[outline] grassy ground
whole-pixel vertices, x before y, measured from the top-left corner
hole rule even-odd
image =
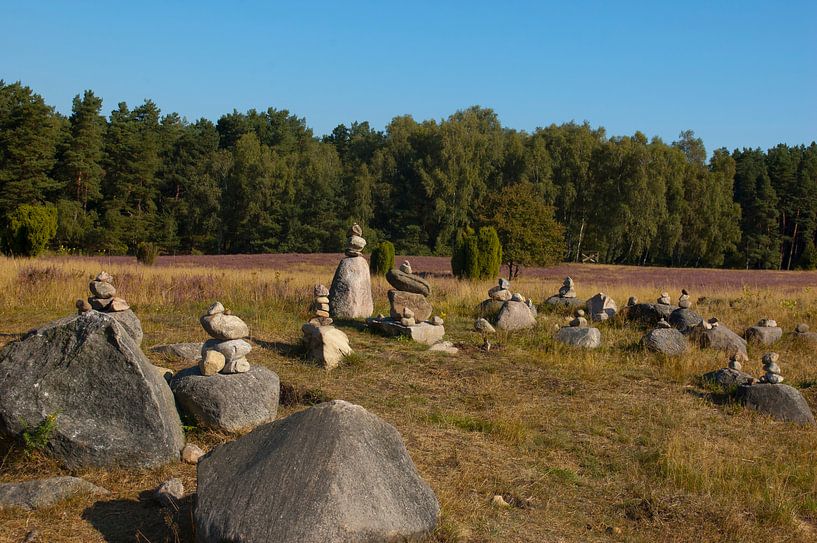
[[[329,373],[304,362],[299,355],[300,324],[307,320],[312,284],[332,282],[333,265],[293,264],[283,271],[200,267],[151,269],[115,263],[109,267],[119,291],[143,320],[145,351],[156,343],[205,340],[198,318],[212,301],[219,300],[250,324],[254,348],[249,360],[277,371],[285,389],[279,417],[326,399],[344,399],[361,405],[398,427],[415,463],[442,503],[442,519],[432,541],[645,541],[814,541],[817,537],[817,431],[781,423],[734,406],[713,404],[696,380],[703,372],[726,365],[722,354],[695,350],[674,360],[639,350],[641,330],[615,322],[602,324],[604,347],[591,353],[553,343],[553,329],[564,317],[541,313],[537,329],[496,337],[496,348],[487,354],[477,349],[482,340],[471,330],[474,310],[492,284],[459,282],[449,278],[432,279],[435,311],[446,319],[447,337],[462,348],[457,356],[434,353],[410,342],[378,337],[354,326],[345,327],[355,352],[343,366]],[[74,473],[113,492],[102,498],[82,496],[38,512],[0,511],[0,542],[19,542],[34,528],[40,541],[192,541],[189,499],[177,512],[166,513],[146,500],[143,494],[171,476],[181,477],[190,493],[195,490],[195,467],[177,463],[157,470],[87,470]],[[32,326],[72,313],[74,299],[87,296],[87,280],[100,270],[98,262],[76,259],[53,262],[1,259],[0,264],[0,344],[10,341]],[[800,321],[817,328],[816,291],[807,287],[779,289],[740,289],[715,283],[692,296],[707,296],[709,303],[696,309],[739,332],[762,317],[775,318],[788,332]],[[815,351],[786,340],[775,346],[786,381],[801,389],[812,406],[817,407]],[[593,266],[575,267],[584,280],[576,283],[580,296],[588,297],[601,289],[622,304],[631,294],[648,301],[659,296],[652,284],[624,281],[607,267],[602,279],[593,282]],[[25,455],[15,444],[0,458],[0,482],[68,473],[46,457]],[[560,281],[521,277],[512,288],[540,302],[558,289]],[[206,450],[236,437],[193,429],[186,436]],[[374,279],[375,312],[387,312],[386,282]],[[745,370],[760,376],[762,348],[753,347]],[[180,370],[184,363],[147,352],[153,363]],[[512,505],[504,510],[489,503],[497,493]]]

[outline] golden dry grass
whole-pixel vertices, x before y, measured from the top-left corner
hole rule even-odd
[[[155,343],[205,340],[197,317],[217,298],[249,322],[255,347],[249,358],[278,372],[287,394],[278,416],[287,415],[321,399],[340,398],[360,404],[398,427],[420,472],[441,499],[442,519],[432,541],[698,541],[815,541],[817,533],[817,431],[775,421],[733,405],[714,405],[697,385],[699,374],[725,365],[721,353],[696,351],[673,360],[638,349],[642,330],[615,322],[603,324],[604,346],[593,353],[554,344],[551,331],[562,315],[541,314],[536,330],[498,336],[490,354],[478,350],[481,340],[471,329],[474,309],[491,285],[433,278],[435,310],[446,318],[447,336],[462,348],[456,357],[433,353],[411,342],[383,338],[353,327],[344,327],[356,352],[345,365],[329,373],[302,361],[297,348],[314,282],[330,283],[333,267],[300,267],[287,271],[153,268],[112,265],[118,289],[143,321],[145,351],[155,364],[179,369],[184,363],[148,352]],[[102,498],[82,496],[38,512],[0,511],[0,542],[20,542],[32,528],[39,532],[38,541],[191,541],[190,502],[174,513],[164,512],[139,496],[172,475],[181,478],[190,492],[195,490],[195,468],[180,463],[153,470],[86,470],[75,473],[113,492]],[[86,296],[88,278],[99,271],[99,263],[80,259],[56,262],[1,259],[0,264],[0,344],[31,327],[72,312],[74,299]],[[800,321],[817,327],[815,291],[808,288],[780,291],[714,288],[692,294],[712,300],[698,311],[740,331],[765,316],[775,318],[787,331]],[[817,407],[815,352],[784,338],[776,347],[787,382],[801,388],[811,405]],[[0,482],[67,473],[42,456],[27,458],[14,445],[0,462]],[[659,293],[635,283],[626,287],[586,281],[577,285],[582,297],[603,290],[622,304],[631,295],[653,300]],[[521,277],[512,287],[540,302],[558,289],[559,282]],[[187,439],[207,449],[236,437],[193,429]],[[386,282],[374,279],[375,312],[387,312]],[[752,346],[746,370],[759,376],[761,348]],[[494,494],[502,494],[513,507],[500,510],[489,503]]]

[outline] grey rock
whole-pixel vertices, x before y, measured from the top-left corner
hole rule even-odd
[[[204,376],[212,376],[222,371],[226,363],[225,356],[217,351],[210,350],[205,352],[203,358],[200,359],[198,366],[200,373]]]
[[[441,341],[432,345],[428,350],[435,352],[442,352],[448,354],[458,354],[459,350],[452,342],[448,341]]]
[[[800,323],[796,325],[795,329],[795,333],[802,334],[808,333],[809,331],[809,325],[805,323]]]
[[[27,427],[36,427],[51,414],[57,413],[56,427],[47,445],[47,450],[70,468],[117,466],[142,467],[154,466],[176,460],[184,443],[183,431],[170,389],[124,328],[108,314],[92,311],[50,322],[0,351],[0,433],[18,437]]]
[[[496,332],[495,328],[484,318],[478,318],[475,322],[474,327],[475,331],[484,334],[491,334]]]
[[[199,460],[203,457],[205,453],[201,448],[194,444],[189,443],[184,446],[181,452],[181,458],[183,462],[190,464],[197,464]]]
[[[424,295],[396,290],[391,290],[387,293],[390,305],[390,316],[395,319],[398,319],[405,316],[403,311],[407,308],[413,312],[413,317],[418,321],[427,320],[432,314],[433,308]]]
[[[150,348],[151,351],[188,360],[192,360],[195,361],[201,359],[201,352],[203,343],[199,342],[192,342],[190,343],[182,343],[162,344],[156,345]]]
[[[170,386],[175,396],[180,409],[194,420],[199,427],[236,432],[248,429],[274,420],[277,411],[280,389],[279,377],[275,373],[261,366],[253,366],[247,372],[227,375],[221,373],[210,376],[202,376],[198,367],[189,368],[178,373],[171,381]]]
[[[111,284],[107,282],[101,281],[91,281],[89,284],[89,289],[94,296],[98,298],[106,299],[115,297],[116,292],[115,287]]]
[[[135,342],[137,346],[141,346],[143,339],[143,332],[140,320],[132,310],[126,309],[127,310],[116,311],[108,313],[108,315],[119,322],[119,323]]]
[[[371,288],[371,278],[368,264],[364,258],[351,257],[342,259],[337,268],[332,282],[329,295],[330,303],[330,315],[335,318],[349,319],[364,318],[371,316],[373,309],[373,304]]]
[[[479,317],[482,317],[495,322],[505,302],[491,299],[487,299],[480,303],[477,309],[477,313]]]
[[[597,328],[579,327],[562,327],[557,332],[555,338],[559,342],[571,345],[591,349],[599,348],[601,344],[601,333]]]
[[[802,424],[815,425],[815,419],[806,401],[797,389],[785,384],[756,384],[747,386],[742,386],[737,390],[736,399],[746,406],[759,412],[769,415],[777,420]]]
[[[313,324],[307,323],[302,326],[303,338],[307,352],[307,357],[329,370],[333,369],[338,366],[344,357],[353,352],[346,334],[333,326],[317,326]]]
[[[719,385],[725,389],[730,389],[738,386],[751,384],[754,380],[752,376],[739,370],[730,368],[722,368],[705,374],[701,377],[705,381],[711,382]]]
[[[407,337],[415,341],[429,346],[441,341],[445,334],[445,330],[444,326],[436,326],[426,322],[417,323],[413,325],[405,325],[390,319],[383,319],[376,318],[367,320],[368,325],[372,328],[381,332],[388,336],[402,336]]]
[[[725,351],[730,353],[735,352],[741,353],[743,359],[748,359],[747,352],[747,345],[746,341],[723,324],[718,323],[718,325],[709,329],[702,325],[699,325],[692,328],[689,334],[689,338],[701,348],[708,348]]]
[[[685,353],[689,347],[686,337],[678,330],[673,328],[656,328],[643,336],[641,343],[648,350],[665,354],[671,356],[677,356]]]
[[[202,344],[201,357],[205,356],[206,352],[212,350],[218,352],[224,356],[226,364],[234,360],[245,357],[252,350],[252,346],[246,341],[242,339],[226,340],[211,339]]]
[[[15,483],[6,483],[0,484],[0,509],[16,507],[28,510],[33,510],[49,506],[79,494],[107,495],[109,491],[80,478],[69,476],[58,476],[49,478],[32,480]]]
[[[420,294],[427,297],[431,294],[431,289],[429,284],[425,279],[413,274],[406,273],[398,269],[390,269],[386,275],[386,279],[390,285],[397,290],[411,293]]]
[[[555,309],[572,309],[585,306],[586,301],[575,297],[561,297],[557,295],[553,295],[545,300],[544,304]]]
[[[497,286],[489,289],[488,294],[490,299],[502,302],[510,300],[514,297],[510,290],[506,289]]]
[[[610,297],[603,293],[598,293],[587,300],[585,305],[587,312],[593,321],[600,321],[615,317],[618,311],[617,303]],[[607,315],[605,317],[601,315]]]
[[[669,321],[670,315],[679,307],[670,305],[654,303],[639,303],[627,307],[626,315],[625,317],[628,321],[632,321],[648,327],[654,327],[662,319]]]
[[[174,509],[178,508],[178,503],[184,496],[184,487],[182,481],[177,478],[172,478],[163,482],[154,492],[153,499],[162,506]]]
[[[528,306],[524,302],[510,301],[506,301],[498,316],[495,324],[496,328],[511,331],[531,328],[536,326],[536,319]]]
[[[510,288],[510,281],[507,281],[509,280],[503,278],[499,278],[498,282],[498,286],[502,289],[506,289],[506,290]]]
[[[782,338],[783,334],[782,328],[775,326],[753,326],[746,329],[744,336],[747,341],[764,345],[770,345],[778,341]]]
[[[260,542],[293,543],[417,541],[433,531],[439,515],[439,505],[432,490],[420,477],[396,429],[360,406],[337,400],[303,410],[277,422],[260,427],[237,440],[218,447],[202,459],[198,465],[197,504],[195,510],[196,535],[200,543],[234,542],[239,543]]]
[[[695,312],[688,308],[680,308],[673,310],[668,319],[667,318],[668,323],[681,332],[685,334],[689,332],[694,326],[696,326],[702,322],[703,318]]]
[[[221,371],[221,373],[228,374],[246,373],[251,367],[248,360],[244,357],[240,357],[238,358],[232,358],[229,362],[225,362],[225,366]]]
[[[221,340],[227,340],[240,339],[249,336],[249,329],[246,323],[238,316],[225,313],[206,314],[200,318],[200,322],[205,331],[212,337]]]

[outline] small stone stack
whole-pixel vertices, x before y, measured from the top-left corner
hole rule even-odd
[[[668,292],[662,292],[660,296],[657,300],[657,304],[662,305],[672,305],[672,302],[670,296]]]
[[[332,317],[346,319],[365,318],[371,316],[373,309],[373,303],[371,289],[371,279],[368,262],[362,256],[362,251],[366,244],[365,240],[362,236],[362,230],[359,225],[353,224],[348,233],[347,247],[345,251],[346,258],[342,259],[337,268],[332,282],[328,297],[329,301],[329,312]]]
[[[780,368],[777,363],[779,359],[779,354],[775,352],[771,352],[764,354],[762,359],[764,374],[759,380],[760,383],[775,384],[779,384],[783,382],[784,378],[782,377]]]
[[[692,306],[690,299],[688,291],[686,289],[682,289],[680,298],[679,296],[678,306],[683,309],[688,309]]]
[[[727,368],[722,368],[705,374],[701,377],[705,381],[715,383],[726,389],[730,389],[735,386],[750,385],[756,381],[752,376],[742,371],[741,356],[736,350],[730,354]]]
[[[498,285],[488,290],[489,299],[500,302],[504,302],[512,299],[513,295],[510,290],[510,282],[502,277],[498,281]]]
[[[552,306],[566,308],[580,307],[584,305],[583,301],[578,299],[573,279],[569,276],[564,279],[563,284],[559,289],[558,293],[545,300],[545,304]]]
[[[581,309],[578,309],[575,314],[575,316],[571,321],[570,319],[569,325],[573,327],[588,327],[588,322],[585,316],[585,311]]]
[[[228,374],[243,373],[249,371],[250,365],[246,358],[252,347],[242,338],[249,337],[249,329],[242,319],[234,315],[219,302],[215,302],[208,309],[207,313],[200,318],[200,323],[204,329],[213,339],[204,342],[201,353],[202,357],[199,363],[199,368],[202,375],[209,376],[218,373]]]
[[[330,370],[338,366],[343,357],[353,352],[349,344],[349,340],[345,333],[333,326],[333,319],[328,316],[328,290],[323,284],[318,284],[313,288],[314,300],[312,305],[313,317],[302,326],[303,340],[306,347],[308,358],[321,364],[325,369]]]
[[[558,295],[562,298],[576,298],[576,292],[574,286],[574,282],[572,278],[568,276],[564,279],[562,287],[560,287]]]
[[[586,319],[584,310],[578,309],[575,313],[575,318],[569,322],[569,326],[558,328],[555,338],[559,342],[571,345],[591,349],[598,348],[601,344],[601,334],[598,328],[589,327]]]
[[[703,349],[708,348],[725,351],[731,354],[735,354],[741,360],[748,361],[747,348],[747,342],[737,334],[726,326],[721,324],[717,318],[713,317],[708,320],[703,320],[697,325],[691,328],[688,335],[691,341]]]
[[[112,282],[113,278],[109,273],[102,271],[88,284],[91,295],[87,300],[77,300],[76,305],[79,314],[93,310],[106,313],[118,322],[138,345],[142,344],[143,334],[140,321],[133,312],[127,302],[122,298],[116,296],[117,291]]]
[[[796,326],[793,335],[794,338],[800,340],[804,340],[811,343],[817,343],[817,332],[811,332],[807,323],[801,323]]]
[[[769,345],[781,339],[783,335],[783,330],[778,326],[776,321],[772,319],[763,318],[756,325],[751,327],[746,330],[744,335],[747,341],[758,343],[765,345]]]

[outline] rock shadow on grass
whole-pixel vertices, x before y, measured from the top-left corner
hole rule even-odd
[[[103,537],[105,541],[112,542],[134,541],[138,542],[163,543],[190,542],[194,540],[193,519],[193,511],[194,495],[187,495],[177,502],[175,508],[161,507],[151,499],[152,490],[141,493],[139,500],[127,499],[119,499],[107,501],[98,501],[84,510],[81,518],[90,523]]]

